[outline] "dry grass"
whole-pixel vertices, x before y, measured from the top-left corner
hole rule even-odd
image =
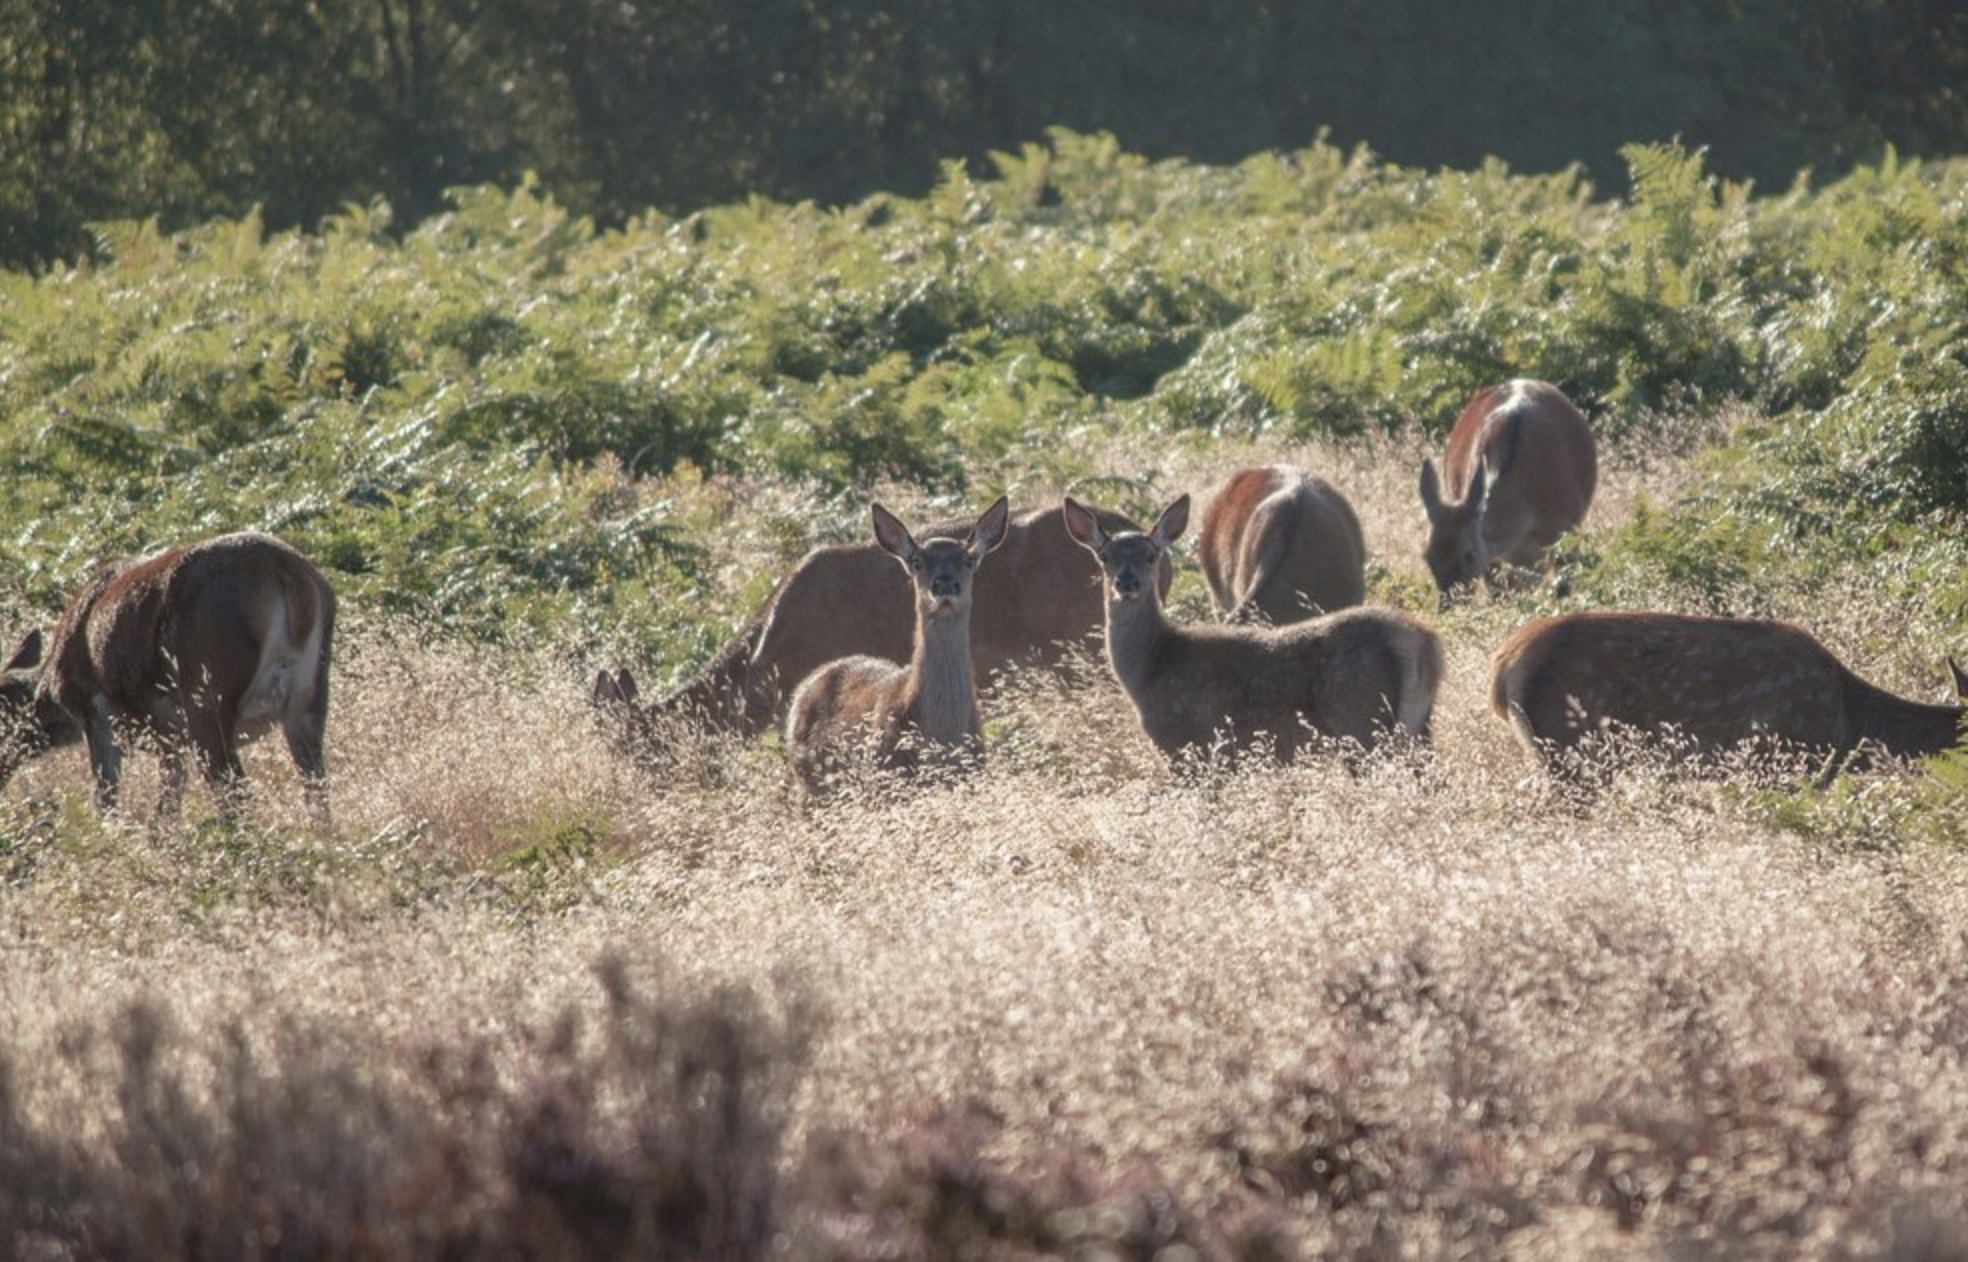
[[[1110,681],[1023,680],[990,698],[991,766],[967,782],[870,792],[806,814],[795,807],[775,745],[704,744],[688,772],[654,784],[619,763],[587,719],[587,664],[469,652],[350,619],[330,726],[335,832],[310,837],[291,772],[275,748],[254,751],[252,825],[233,833],[203,815],[168,833],[89,821],[80,756],[48,760],[8,790],[1,871],[0,1230],[18,1257],[717,1257],[1950,1258],[1968,1234],[1968,879],[1950,852],[1816,842],[1773,829],[1758,801],[1729,784],[1632,774],[1583,814],[1548,805],[1481,697],[1490,627],[1511,616],[1501,603],[1454,619],[1433,765],[1349,773],[1317,763],[1178,784],[1159,765]],[[1410,453],[1393,445],[1366,456],[1295,452],[1347,489],[1389,574],[1419,568]],[[1170,457],[1157,488],[1203,490],[1247,453]],[[1597,526],[1661,474],[1612,460]],[[1862,788],[1887,810],[1906,785],[1881,779]],[[147,765],[129,788],[138,811],[155,789]]]

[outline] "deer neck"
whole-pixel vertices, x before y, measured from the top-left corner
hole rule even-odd
[[[1117,679],[1131,695],[1143,689],[1152,674],[1163,644],[1174,630],[1152,595],[1133,601],[1107,601],[1107,643],[1110,665]]]
[[[929,618],[919,613],[915,648],[911,664],[917,725],[925,739],[935,743],[955,744],[975,735],[980,730],[970,646],[969,617]]]
[[[1854,680],[1858,703],[1854,708],[1858,738],[1873,740],[1898,757],[1914,757],[1933,754],[1952,748],[1962,737],[1964,712],[1962,706],[1924,703],[1902,698],[1859,680]]]

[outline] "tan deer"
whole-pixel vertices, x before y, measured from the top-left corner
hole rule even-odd
[[[880,769],[909,771],[925,759],[974,754],[981,730],[971,645],[974,578],[984,557],[1005,542],[1009,516],[1008,502],[1000,497],[961,538],[938,534],[918,544],[901,520],[877,503],[872,510],[875,540],[908,574],[915,597],[916,619],[913,649],[906,664],[868,655],[848,656],[813,671],[795,690],[787,717],[784,741],[794,770],[809,792],[822,792],[839,770],[866,755]]]
[[[1204,515],[1198,546],[1199,560],[1218,616],[1232,623],[1261,622],[1279,625],[1361,604],[1365,597],[1365,545],[1357,515],[1338,489],[1324,479],[1284,465],[1239,469],[1215,492]]]
[[[1540,381],[1518,380],[1479,391],[1460,413],[1449,436],[1442,486],[1432,460],[1424,458],[1418,488],[1431,528],[1424,556],[1445,603],[1456,588],[1488,577],[1499,564],[1532,566],[1552,543],[1584,520],[1596,486],[1596,451],[1593,437],[1582,414],[1558,388]]]
[[[168,818],[179,812],[187,745],[227,815],[236,815],[240,738],[279,726],[318,822],[327,821],[324,739],[335,595],[319,571],[294,548],[267,534],[237,533],[108,566],[96,572],[72,601],[51,636],[45,663],[38,629],[25,637],[0,678],[0,783],[27,758],[56,746],[86,740],[100,808],[114,808],[120,776],[119,726],[147,731],[158,743],[164,771],[158,816]]]
[[[787,693],[815,669],[837,659],[861,654],[900,662],[912,655],[916,616],[910,584],[888,553],[874,543],[814,549],[780,582],[762,611],[695,679],[664,699],[645,705],[631,673],[598,674],[592,697],[606,733],[629,753],[648,758],[660,750],[666,731],[685,724],[755,736],[775,723]],[[1097,565],[1066,536],[1057,506],[1012,518],[993,564],[979,573],[970,631],[974,669],[982,679],[1013,665],[1054,668],[1076,649],[1094,647],[1103,619]],[[973,523],[962,521],[932,525],[925,537],[960,537]],[[1108,529],[1133,529],[1125,517],[1103,515]],[[1165,591],[1171,574],[1164,565],[1157,580]]]
[[[1425,742],[1443,667],[1441,644],[1435,632],[1396,610],[1359,608],[1275,628],[1176,624],[1167,619],[1153,576],[1187,523],[1190,502],[1185,494],[1167,507],[1149,532],[1108,533],[1095,514],[1069,497],[1064,502],[1064,524],[1074,540],[1097,556],[1105,578],[1107,655],[1113,674],[1134,704],[1146,735],[1170,759],[1224,749],[1234,753],[1265,743],[1280,761],[1327,741],[1353,742],[1369,751],[1394,728]]]
[[[1960,738],[1964,707],[1907,701],[1860,679],[1804,629],[1786,622],[1654,613],[1592,612],[1535,620],[1511,635],[1494,654],[1490,703],[1531,753],[1553,771],[1568,777],[1577,765],[1566,753],[1608,728],[1621,727],[1694,760],[1747,742],[1770,742],[1831,757],[1826,770],[1834,771],[1867,745],[1902,759],[1946,750]],[[1957,693],[1968,699],[1968,675],[1950,661]]]

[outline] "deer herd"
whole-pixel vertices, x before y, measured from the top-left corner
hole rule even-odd
[[[1166,612],[1172,548],[1188,526],[1190,497],[1178,496],[1145,532],[1121,515],[1075,501],[1014,516],[1002,497],[977,518],[914,531],[880,504],[873,505],[873,544],[816,549],[777,585],[761,613],[686,687],[646,704],[627,670],[597,677],[592,701],[618,747],[649,759],[691,725],[753,736],[781,721],[788,764],[808,798],[824,795],[853,768],[898,772],[975,763],[983,754],[978,681],[1013,667],[1059,669],[1098,645],[1148,740],[1174,764],[1325,752],[1353,761],[1378,747],[1425,751],[1444,660],[1440,636],[1413,615],[1364,605],[1366,549],[1357,515],[1334,484],[1297,468],[1241,469],[1214,493],[1202,520],[1198,555],[1218,623],[1177,622]],[[160,817],[177,813],[189,750],[227,817],[239,809],[241,739],[279,726],[317,822],[328,821],[324,735],[336,597],[319,571],[292,546],[251,531],[108,565],[84,583],[48,638],[28,632],[0,674],[0,784],[25,760],[60,745],[85,742],[101,808],[116,804],[122,739],[145,736],[163,762]],[[1907,701],[1863,681],[1803,629],[1785,622],[1641,612],[1589,612],[1535,620],[1508,637],[1493,655],[1490,705],[1534,759],[1559,778],[1577,779],[1581,749],[1622,730],[1678,760],[1702,763],[1738,746],[1782,747],[1826,758],[1826,769],[1941,752],[1961,739],[1964,707]],[[1424,557],[1445,606],[1469,584],[1506,582],[1585,518],[1596,484],[1595,444],[1584,417],[1554,385],[1518,380],[1479,391],[1454,422],[1441,472],[1424,459],[1418,486],[1430,529]],[[1957,696],[1968,700],[1968,675],[1950,660]]]

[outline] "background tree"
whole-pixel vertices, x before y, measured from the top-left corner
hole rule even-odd
[[[1589,7],[1548,0],[1499,0],[1477,7],[1430,0],[574,0],[550,6],[503,0],[0,0],[0,261],[33,264],[88,249],[88,221],[158,215],[168,227],[261,205],[269,225],[310,224],[347,202],[386,198],[400,227],[442,207],[446,188],[534,172],[568,206],[613,223],[652,205],[675,213],[749,194],[846,202],[880,189],[919,193],[949,157],[978,161],[1058,126],[1114,133],[1130,151],[1219,162],[1304,144],[1321,131],[1408,164],[1469,166],[1492,154],[1521,169],[1552,170],[1579,161],[1604,189],[1620,186],[1620,145],[1676,137],[1708,148],[1713,171],[1782,186],[1803,166],[1833,175],[1890,141],[1909,153],[1953,152],[1968,143],[1968,17],[1954,0],[1615,0]]]

